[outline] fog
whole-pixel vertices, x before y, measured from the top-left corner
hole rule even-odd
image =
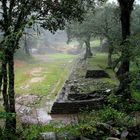
[[[67,39],[67,34],[64,29],[63,31],[59,30],[55,33],[54,34],[49,31],[43,30],[43,29],[38,32],[40,32],[39,34],[35,31],[31,31],[31,35],[27,35],[26,40],[26,47],[29,48],[31,54],[36,54],[41,53],[39,54],[53,53],[57,53],[61,52],[66,53],[75,53],[76,50],[77,52],[78,44],[77,42],[70,42],[69,44],[67,43],[68,37]],[[23,37],[23,48],[25,45],[25,40]]]

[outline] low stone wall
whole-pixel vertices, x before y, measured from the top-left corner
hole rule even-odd
[[[109,78],[111,77],[107,74],[109,73],[105,73],[107,72],[103,70],[87,70],[87,72],[85,78]]]
[[[107,101],[103,98],[98,98],[96,99],[89,100],[85,100],[79,101],[80,100],[73,101],[69,101],[55,102],[53,105],[51,112],[51,114],[71,114],[78,113],[85,110],[96,110],[103,106],[106,102]]]

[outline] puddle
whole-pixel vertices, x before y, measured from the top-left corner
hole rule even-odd
[[[35,109],[31,108],[29,109],[33,111],[30,113],[25,114],[23,111],[22,114],[23,115],[19,114],[19,111],[17,111],[20,119],[21,119],[22,123],[35,124],[48,124],[52,119],[52,117],[46,112],[44,108],[40,108],[33,110]],[[21,114],[21,109],[20,108],[20,112]]]
[[[52,120],[51,116],[47,113],[47,110],[46,112],[44,108],[39,108],[41,109],[37,109],[37,114],[39,123],[44,124],[45,124],[51,121]]]

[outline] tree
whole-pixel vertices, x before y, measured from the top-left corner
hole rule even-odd
[[[84,15],[84,20],[80,23],[73,22],[69,25],[67,25],[67,29],[66,29],[68,36],[68,43],[72,38],[76,38],[80,45],[80,46],[84,44],[86,45],[86,52],[84,57],[85,59],[92,56],[93,55],[91,51],[91,47],[90,42],[92,37],[97,36],[97,33],[95,28],[97,27],[95,25],[94,27],[95,21],[95,16],[94,12],[95,12],[97,7],[101,6],[108,0],[102,0],[92,1],[92,0],[85,5],[86,13]]]
[[[80,45],[80,47],[82,47],[84,43],[86,46],[86,50],[84,58],[86,59],[87,58],[92,56],[91,48],[90,44],[90,40],[92,35],[92,31],[90,27],[91,27],[89,24],[90,22],[86,16],[84,20],[82,23],[77,23],[79,22],[71,24],[67,26],[67,30],[68,38],[69,41],[74,38],[76,38]]]
[[[75,0],[71,1],[67,0],[60,0],[62,1],[54,0],[55,1],[49,0],[38,0],[40,1],[32,0],[0,0],[1,11],[0,14],[1,14],[0,19],[0,28],[1,32],[3,35],[2,41],[0,42],[1,48],[1,52],[2,56],[1,61],[2,63],[0,75],[0,85],[2,96],[3,94],[4,106],[5,110],[8,115],[8,117],[6,117],[5,127],[6,137],[5,139],[11,139],[11,137],[7,134],[11,134],[15,135],[16,131],[16,118],[15,101],[14,80],[14,55],[15,51],[19,48],[19,42],[23,34],[26,27],[30,27],[36,22],[40,23],[42,27],[46,28],[52,32],[56,31],[58,29],[63,29],[66,21],[68,21],[74,19],[74,18],[80,20],[82,19],[83,6],[80,0]]]
[[[109,66],[111,66],[112,65],[111,60],[112,62],[111,56],[112,56],[114,44],[117,44],[120,40],[120,22],[118,16],[119,18],[119,11],[118,6],[117,6],[114,4],[103,4],[105,5],[95,7],[93,12],[89,10],[85,15],[84,20],[81,24],[79,23],[74,23],[68,28],[70,28],[68,33],[71,38],[77,38],[78,42],[80,40],[84,40],[81,42],[85,42],[87,52],[85,56],[90,57],[90,41],[91,37],[96,37],[104,39],[106,39],[109,45],[108,62]]]
[[[112,56],[113,53],[115,49],[115,45],[116,47],[120,42],[120,29],[121,31],[120,27],[119,14],[119,10],[117,5],[113,4],[108,3],[106,4],[102,7],[98,7],[95,12],[95,18],[94,16],[95,22],[93,23],[94,29],[95,34],[96,32],[96,36],[101,37],[105,39],[106,39],[108,46],[108,65],[109,67],[113,67]]]
[[[120,7],[121,15],[121,19],[122,35],[122,45],[121,54],[122,58],[121,60],[121,64],[117,73],[118,76],[120,81],[120,84],[118,92],[124,94],[124,97],[129,99],[131,97],[130,86],[131,81],[130,80],[129,76],[130,60],[130,53],[131,53],[129,49],[129,41],[128,39],[131,33],[130,30],[130,21],[131,15],[133,8],[134,0],[118,0],[119,5]]]
[[[140,34],[140,5],[134,5],[134,9],[132,13],[132,17],[131,28],[132,31],[131,32],[132,35]]]

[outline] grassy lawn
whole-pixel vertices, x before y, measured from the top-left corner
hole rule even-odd
[[[69,59],[67,60],[72,59],[75,57],[75,56],[71,54],[65,54],[61,53],[58,53],[54,54],[47,54],[48,57],[55,59]]]
[[[93,57],[88,59],[89,67],[88,65],[89,69],[99,70],[100,69],[105,69],[107,66],[107,54],[105,53],[96,53]]]
[[[42,61],[34,59],[28,62],[16,62],[15,71],[15,90],[17,94],[24,94],[28,93],[39,94],[43,95],[47,94],[52,91],[55,87],[54,85],[56,85],[59,80],[62,79],[64,80],[67,75],[68,75],[69,71],[69,66],[73,65],[72,64],[72,62],[75,57],[74,55],[62,54],[52,54],[44,56],[44,61]],[[48,60],[51,59],[51,61]],[[46,63],[45,61],[46,58]]]

